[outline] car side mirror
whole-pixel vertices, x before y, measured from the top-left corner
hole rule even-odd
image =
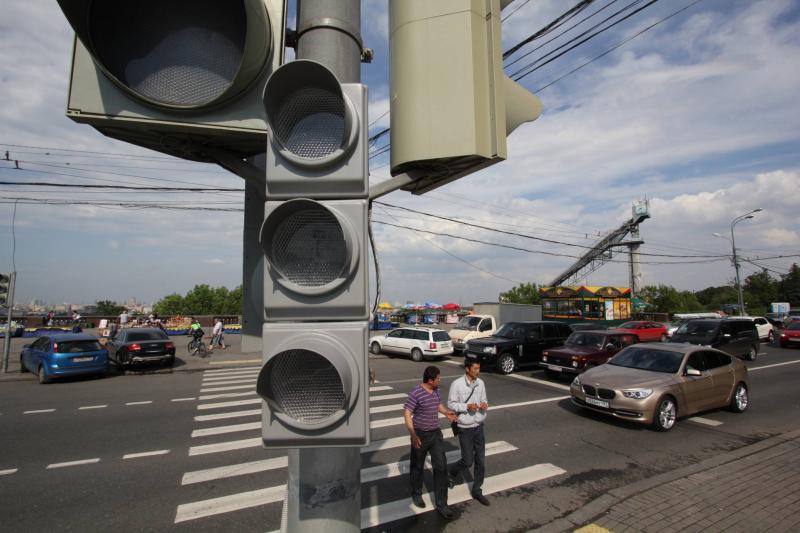
[[[702,375],[701,371],[693,368],[688,368],[684,371],[687,376],[691,376],[698,377]]]

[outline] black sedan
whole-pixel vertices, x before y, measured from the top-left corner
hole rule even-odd
[[[165,332],[156,328],[129,328],[117,331],[115,336],[109,340],[106,347],[108,351],[110,360],[114,362],[119,370],[124,370],[125,367],[144,363],[162,363],[171,367],[175,361],[175,344],[169,338]]]

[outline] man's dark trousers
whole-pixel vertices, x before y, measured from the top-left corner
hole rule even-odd
[[[461,459],[454,466],[450,472],[451,477],[457,478],[461,473],[463,469],[469,469],[474,464],[474,478],[471,492],[474,496],[482,494],[482,487],[484,479],[485,467],[485,439],[483,426],[482,424],[472,428],[459,428],[459,437],[461,452]]]
[[[410,466],[411,494],[421,495],[426,454],[430,451],[434,481],[435,503],[437,507],[447,506],[447,470],[442,433],[440,429],[430,431],[415,431],[422,442],[420,448],[411,447]]]

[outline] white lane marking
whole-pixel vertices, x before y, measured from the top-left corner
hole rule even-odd
[[[204,410],[220,408],[231,407],[242,405],[247,405],[260,404],[263,400],[260,398],[255,398],[255,399],[224,402],[208,404],[201,404],[197,406],[198,410]]]
[[[215,392],[227,391],[232,390],[253,389],[253,385],[249,384],[245,384],[243,385],[239,385],[220,387],[205,388],[200,390],[200,393]]]
[[[408,395],[404,393],[399,393],[397,394],[390,394],[375,396],[370,396],[370,401],[379,401],[393,399],[404,398]]]
[[[46,469],[52,469],[59,468],[68,467],[86,464],[92,464],[100,462],[100,458],[94,458],[90,459],[81,460],[66,462],[58,463],[54,463],[47,466]]]
[[[392,405],[388,405],[373,407],[369,409],[370,414],[374,414],[386,412],[402,412],[404,404],[394,404]]]
[[[108,407],[108,404],[105,404],[101,405],[83,406],[78,408],[79,410],[83,410],[100,409]]]
[[[724,424],[722,422],[711,419],[700,417],[691,417],[686,420],[714,427]]]
[[[416,382],[418,383],[422,380],[419,378],[410,378],[408,379],[395,380],[387,381],[375,381],[378,383],[393,384],[409,382]],[[455,379],[456,378],[463,377],[464,373],[463,372],[459,374],[449,375],[442,375],[442,382],[451,378]],[[463,369],[463,364],[460,365]]]
[[[193,401],[197,399],[194,397],[188,397],[186,398],[179,398],[171,399],[171,402]]]
[[[259,363],[263,361],[260,359],[246,359],[242,360],[222,361],[210,361],[209,364],[212,365],[230,365],[246,363]]]
[[[558,396],[535,400],[494,406],[490,405],[489,410],[491,411],[501,409],[511,408],[563,400],[569,398],[569,396]],[[370,428],[372,429],[405,424],[404,417],[396,417],[398,418],[393,418],[370,421]],[[444,415],[439,414],[439,419],[444,418]]]
[[[252,371],[254,372],[248,372],[232,374],[225,375],[219,376],[204,376],[202,380],[205,383],[216,382],[235,379],[256,379],[258,376],[258,372]]]
[[[243,431],[256,430],[261,428],[261,422],[239,424],[226,426],[222,426],[202,429],[192,431],[191,436],[193,438]]]
[[[796,361],[792,361],[761,366],[754,367],[750,367],[748,368],[748,372],[750,372],[763,369],[783,366],[787,365],[796,364],[800,363],[800,359]]]
[[[232,379],[223,381],[207,382],[203,382],[200,387],[216,386],[227,385],[246,384],[250,383],[255,384],[257,380],[256,378],[248,378],[244,379]]]
[[[370,393],[371,392],[376,392],[381,391],[390,390],[393,388],[389,386],[374,386],[369,388]]]
[[[253,438],[235,441],[231,441],[215,444],[190,447],[188,455],[192,456],[209,454],[248,448],[259,447],[263,444],[261,437]]]
[[[178,523],[195,519],[263,505],[276,502],[283,501],[284,495],[286,489],[285,485],[281,485],[262,489],[180,505],[178,506],[174,523]]]
[[[482,490],[484,495],[487,495],[521,486],[566,473],[566,471],[551,464],[545,463],[504,473],[486,478]],[[410,498],[395,501],[362,509],[361,522],[362,529],[376,526],[411,516],[424,513],[434,509],[429,493],[425,492],[422,497],[427,506],[424,510],[413,505]],[[448,492],[448,504],[452,505],[466,501],[471,500],[470,488],[465,484],[461,484]]]
[[[137,458],[153,456],[164,455],[170,452],[170,450],[155,450],[157,451],[143,452],[137,453],[127,454],[123,456],[123,460],[133,459]]]
[[[180,484],[185,485],[232,477],[267,471],[287,467],[288,465],[288,456],[283,456],[275,458],[250,462],[227,466],[213,468],[185,473]]]
[[[233,477],[288,467],[288,456],[282,456],[274,458],[190,472],[184,474],[181,484],[186,485]],[[409,461],[405,460],[391,465],[380,465],[361,470],[361,482],[365,483],[385,478],[402,475],[409,472]],[[518,450],[514,446],[504,441],[486,443],[486,456]],[[448,463],[455,462],[460,456],[460,450],[453,450],[446,453]],[[408,438],[401,438],[401,446],[408,445]],[[429,460],[426,466],[431,467]]]
[[[236,372],[256,370],[260,370],[262,368],[259,366],[243,366],[244,367],[208,370],[203,372],[203,375],[215,375],[231,373]]]
[[[251,410],[248,410],[224,413],[215,414],[209,415],[200,415],[194,417],[194,421],[200,422],[207,421],[224,419],[241,417],[250,416],[261,416],[263,410],[259,409],[255,409]]]
[[[0,476],[3,475],[9,475],[17,472],[19,470],[16,468],[12,468],[14,469],[10,469],[0,470]]]
[[[551,387],[563,390],[570,390],[569,386],[557,383],[550,382],[548,381],[516,374],[510,374],[505,377],[507,377],[527,381]]]
[[[54,409],[43,409],[41,410],[34,410],[24,411],[23,414],[33,414],[48,413],[53,412],[56,410]]]
[[[257,392],[254,390],[244,392],[232,392],[225,393],[206,395],[200,396],[197,400],[201,401],[224,398],[230,398],[250,396],[257,395]]]
[[[152,401],[138,401],[134,402],[128,402],[125,404],[126,406],[141,405],[151,404],[154,402]]]

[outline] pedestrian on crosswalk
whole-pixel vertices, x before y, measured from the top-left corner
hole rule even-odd
[[[447,504],[447,465],[442,432],[439,427],[438,416],[440,412],[452,422],[457,420],[455,414],[442,405],[439,390],[441,378],[440,371],[436,366],[428,366],[423,372],[423,382],[409,393],[404,408],[404,420],[411,438],[410,475],[412,502],[418,507],[422,508],[426,506],[421,495],[426,454],[430,452],[434,481],[435,506],[440,514],[448,520],[454,516]]]
[[[457,422],[458,434],[461,451],[461,460],[448,470],[448,485],[452,489],[462,476],[463,470],[467,470],[474,465],[473,480],[471,491],[472,497],[482,504],[487,506],[491,503],[482,493],[485,469],[485,446],[484,423],[487,415],[488,403],[485,384],[479,377],[480,371],[480,362],[474,358],[465,358],[465,375],[457,379],[451,384],[449,392],[447,406],[457,414]]]

